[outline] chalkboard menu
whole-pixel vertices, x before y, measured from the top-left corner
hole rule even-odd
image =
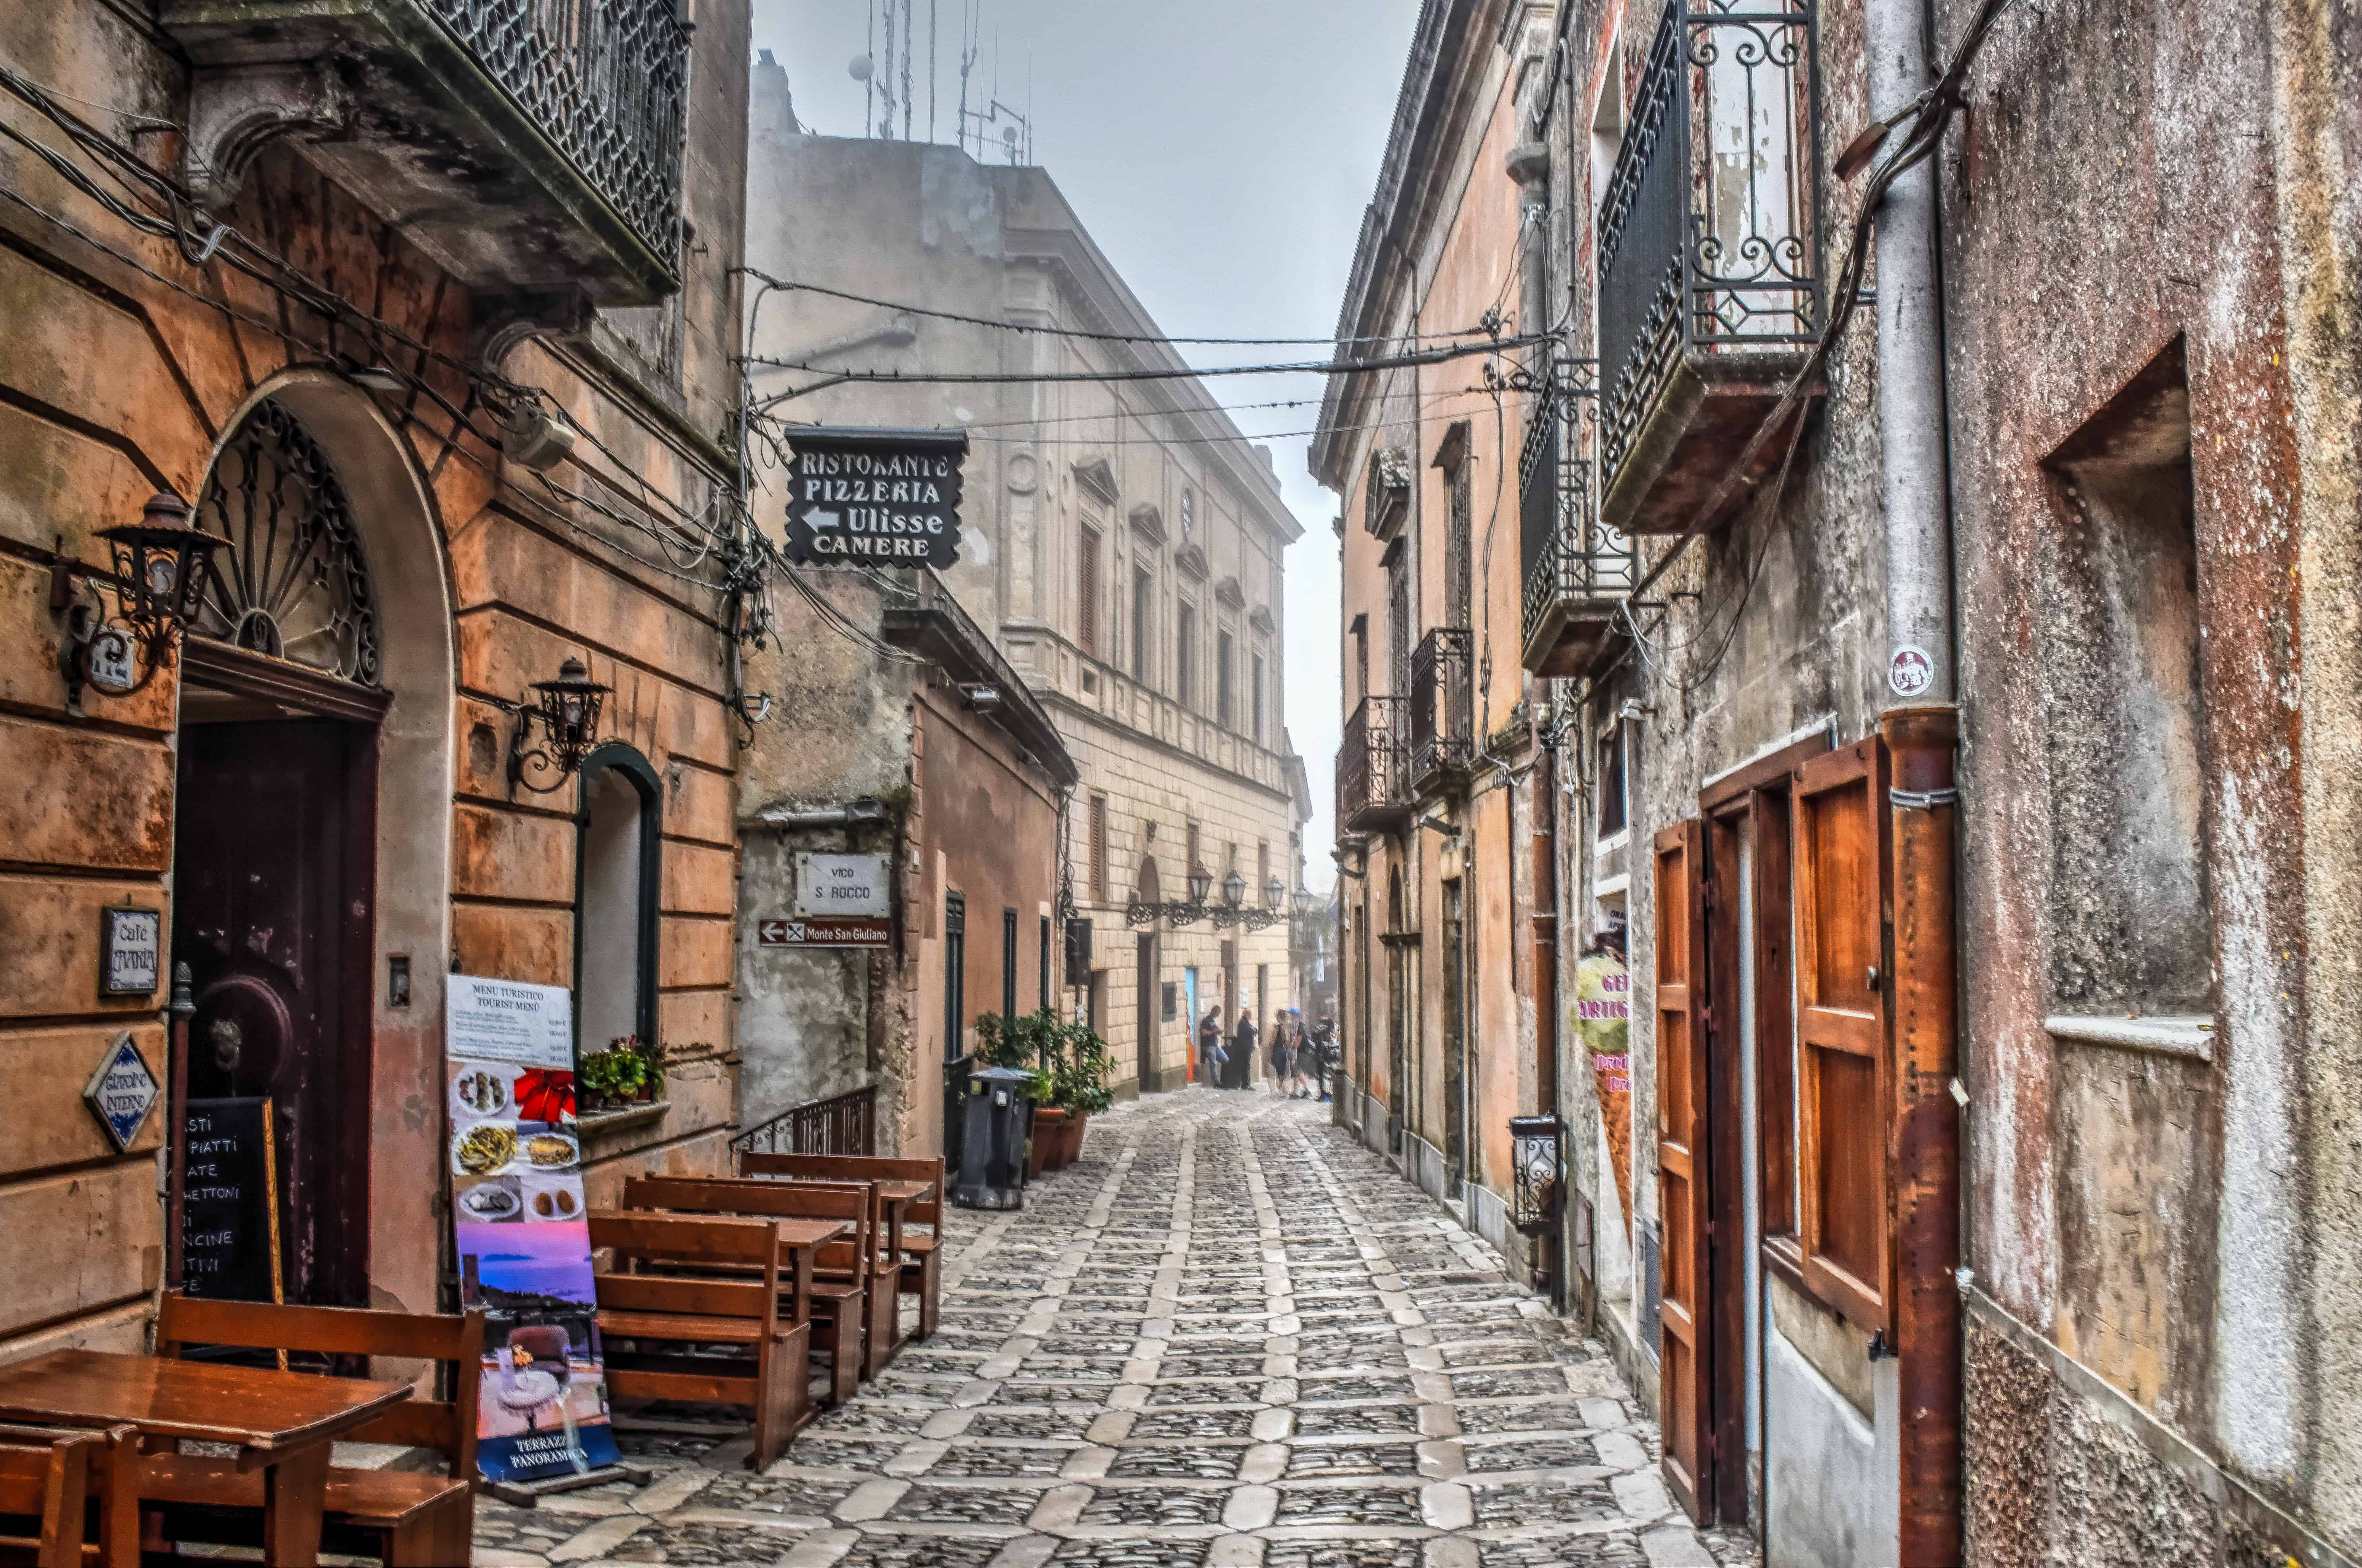
[[[183,1288],[190,1297],[253,1301],[274,1301],[278,1295],[275,1157],[270,1101],[264,1098],[192,1099],[186,1103],[182,1179],[182,1255]]]

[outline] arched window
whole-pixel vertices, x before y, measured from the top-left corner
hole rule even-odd
[[[590,754],[580,769],[580,807],[578,814],[576,955],[577,1041],[580,1049],[596,1050],[626,1034],[656,1043],[661,838],[661,790],[648,760],[629,746],[611,744]]]

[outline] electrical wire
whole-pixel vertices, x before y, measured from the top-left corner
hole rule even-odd
[[[731,271],[756,278],[777,291],[810,293],[911,315],[1022,334],[1087,341],[1153,346],[1275,347],[1328,347],[1496,336],[1495,329],[1483,326],[1454,331],[1374,337],[1174,337],[1104,332],[1004,321],[879,299],[811,283],[780,280],[754,268],[741,267]]]

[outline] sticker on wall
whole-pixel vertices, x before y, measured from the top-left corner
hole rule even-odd
[[[1907,645],[1895,648],[1891,657],[1889,676],[1890,687],[1896,696],[1915,699],[1928,690],[1934,682],[1934,665],[1928,652],[1915,646]]]

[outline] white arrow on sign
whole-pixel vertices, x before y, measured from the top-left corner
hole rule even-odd
[[[817,529],[840,527],[843,522],[842,513],[834,511],[815,511],[807,513],[805,520],[808,526]]]

